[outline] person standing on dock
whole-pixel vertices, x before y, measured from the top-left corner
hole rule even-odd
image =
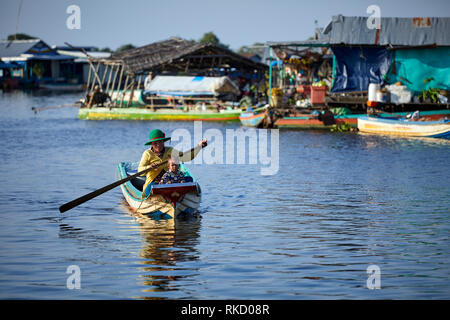
[[[145,150],[142,155],[138,170],[139,171],[145,170],[151,167],[155,167],[155,169],[149,171],[146,175],[146,181],[143,188],[144,194],[148,185],[153,182],[159,183],[163,175],[169,170],[167,161],[164,165],[158,166],[158,164],[167,160],[172,157],[178,160],[179,162],[184,161],[189,161],[195,158],[196,156],[202,148],[207,145],[207,141],[205,138],[197,144],[197,146],[188,153],[179,156],[180,152],[174,148],[165,146],[165,142],[171,139],[170,137],[166,137],[164,132],[158,129],[153,129],[149,134],[149,141],[144,145],[152,145],[149,149]]]

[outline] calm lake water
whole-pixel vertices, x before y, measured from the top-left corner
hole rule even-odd
[[[189,169],[198,178],[203,190],[200,219],[181,221],[174,227],[173,220],[158,220],[133,215],[124,204],[119,187],[63,214],[57,210],[60,205],[117,180],[116,165],[122,161],[139,161],[150,129],[161,128],[169,135],[181,127],[194,134],[193,122],[78,121],[76,108],[51,109],[34,114],[31,108],[71,103],[81,95],[43,95],[18,92],[0,94],[0,183],[0,299],[429,299],[450,299],[450,293],[450,188],[450,142],[446,140],[394,138],[347,133],[308,131],[279,131],[279,169],[276,175],[261,176],[259,164],[188,164]],[[68,290],[66,269],[74,264],[81,270],[80,289]],[[367,267],[379,266],[380,290],[369,290]],[[239,124],[203,123],[203,130],[218,129],[224,136],[227,129],[238,130]]]

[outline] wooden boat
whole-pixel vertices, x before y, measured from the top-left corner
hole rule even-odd
[[[286,128],[299,129],[331,129],[333,125],[325,125],[324,122],[315,117],[315,118],[308,114],[300,114],[295,116],[283,117],[278,119],[274,124],[280,129]],[[358,119],[367,116],[367,114],[350,114],[344,115],[334,116],[336,126],[346,124],[352,127],[356,128],[358,124]],[[431,111],[421,111],[420,114],[423,119],[429,121],[436,121],[450,116],[450,110],[435,110]],[[404,117],[409,113],[405,112],[400,112],[398,113],[382,113],[378,115],[381,117],[388,118],[393,117],[397,117],[399,118]]]
[[[332,125],[326,125],[323,121],[318,119],[317,117],[313,117],[309,115],[301,115],[297,116],[289,117],[284,117],[279,119],[275,122],[275,126],[281,129],[283,128],[304,129],[328,129],[332,128]],[[336,126],[337,125],[347,124],[353,127],[357,127],[357,118],[362,115],[348,115],[346,116],[334,116]]]
[[[428,137],[441,138],[450,137],[450,120],[428,121],[417,121],[405,119],[384,118],[378,117],[371,117],[366,116],[358,118],[358,127],[359,131],[367,133],[383,134],[404,136],[411,137]]]
[[[239,118],[240,121],[243,126],[254,127],[261,127],[264,121],[268,116],[267,109],[269,108],[267,106],[253,110],[247,110],[247,112],[242,112]]]
[[[145,181],[145,177],[138,177],[127,182],[121,185],[122,192],[128,204],[133,212],[166,218],[175,218],[181,216],[196,214],[201,202],[201,189],[197,181],[191,175],[184,164],[180,164],[179,170],[183,172],[186,177],[191,177],[192,182],[161,185],[157,184],[150,184],[147,188],[148,197],[143,196],[143,188]],[[122,179],[137,172],[131,162],[123,162],[118,165],[119,176]]]
[[[55,91],[80,91],[84,89],[84,86],[81,84],[61,83],[39,83],[39,88],[41,89]]]
[[[89,120],[142,120],[177,121],[239,121],[239,117],[241,113],[241,109],[225,110],[216,111],[218,110],[189,110],[191,111],[168,109],[155,109],[131,107],[129,108],[116,108],[98,107],[96,108],[80,108],[78,115],[78,119]]]

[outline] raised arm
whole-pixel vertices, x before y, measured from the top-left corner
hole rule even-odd
[[[207,145],[207,141],[208,140],[204,139],[198,143],[190,152],[184,152],[183,155],[178,158],[180,162],[187,162],[192,160],[197,156],[201,149]],[[177,150],[173,149],[172,154],[176,159],[177,156],[177,152],[180,152]]]

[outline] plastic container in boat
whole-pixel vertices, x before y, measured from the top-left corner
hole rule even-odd
[[[377,101],[377,90],[381,89],[379,84],[375,84],[371,83],[369,84],[368,93],[368,100],[371,101]]]

